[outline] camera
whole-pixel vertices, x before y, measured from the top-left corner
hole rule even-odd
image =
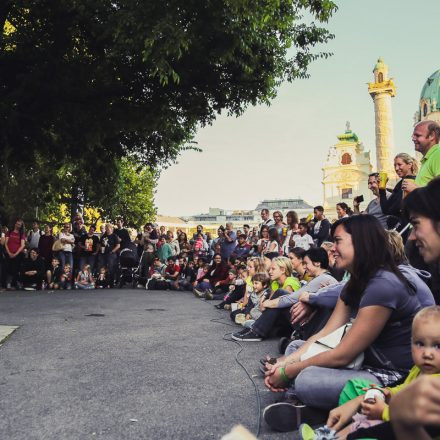
[[[354,200],[355,202],[359,204],[364,201],[364,199],[363,195],[361,195],[354,198]]]

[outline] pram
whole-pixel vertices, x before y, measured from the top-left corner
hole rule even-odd
[[[131,283],[132,287],[136,288],[139,278],[139,274],[140,270],[139,265],[136,246],[134,243],[130,243],[124,248],[120,251],[119,258],[118,277],[117,284],[120,289],[127,283]]]

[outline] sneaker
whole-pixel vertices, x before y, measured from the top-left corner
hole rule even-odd
[[[211,289],[208,289],[205,293],[204,297],[205,297],[206,300],[213,300],[214,297]]]
[[[205,294],[204,292],[195,288],[194,288],[193,292],[195,296],[199,298],[203,298]]]
[[[265,421],[273,430],[281,432],[288,432],[295,431],[301,423],[301,412],[300,407],[287,402],[279,402],[270,405],[265,408],[263,412],[263,417]]]
[[[220,310],[224,308],[222,304],[221,303],[219,304],[214,305],[215,308]]]
[[[238,341],[249,342],[258,342],[262,341],[262,337],[260,336],[251,329],[245,329],[241,332],[239,332],[232,334],[231,338]]]
[[[338,438],[335,431],[326,426],[320,427],[315,430],[309,425],[304,423],[305,424],[301,424],[298,430],[299,438],[301,440],[334,440]]]

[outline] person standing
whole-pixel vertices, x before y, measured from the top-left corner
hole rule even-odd
[[[418,170],[418,165],[416,160],[407,153],[399,153],[394,159],[394,168],[398,177],[400,178],[389,197],[386,188],[379,187],[380,206],[383,213],[393,217],[388,219],[388,226],[395,227],[399,230],[405,227],[408,221],[402,217],[401,213],[403,197],[407,194],[401,189],[405,179],[415,180]]]
[[[6,260],[7,282],[7,288],[17,288],[19,273],[23,257],[23,251],[25,247],[25,242],[24,223],[22,219],[17,219],[12,230],[6,233],[5,242]]]
[[[224,232],[224,240],[221,245],[221,254],[223,261],[227,261],[233,252],[235,248],[236,244],[236,235],[234,231],[233,230],[233,224],[229,222],[226,225]]]
[[[273,219],[270,217],[270,213],[268,209],[264,208],[261,211],[261,217],[262,221],[259,225],[260,233],[261,235],[261,230],[263,226],[267,226],[268,228],[272,227],[275,223]]]
[[[409,180],[405,180],[402,185],[402,189],[408,193],[419,187],[426,186],[431,180],[440,175],[440,148],[439,144],[440,132],[440,125],[436,122],[427,120],[421,122],[414,127],[412,138],[416,151],[420,152],[423,156],[421,163],[421,167],[414,181]]]
[[[321,246],[322,242],[328,240],[330,232],[330,224],[329,220],[325,218],[324,212],[324,208],[319,205],[314,207],[314,226],[309,232],[316,246],[319,247]]]
[[[64,248],[60,251],[58,256],[62,267],[64,268],[66,264],[70,265],[71,272],[73,268],[73,250],[75,241],[75,237],[71,232],[71,224],[67,222],[64,225],[63,230],[59,233],[58,237],[61,242]]]
[[[381,207],[379,195],[379,186],[380,182],[379,177],[379,173],[371,173],[368,177],[368,187],[376,197],[376,198],[369,202],[365,211],[362,212],[365,214],[369,214],[377,218],[384,229],[388,228],[387,227],[387,222],[388,216],[383,213]],[[353,203],[355,213],[360,213],[359,207],[360,203],[355,199]],[[389,197],[391,193],[387,192],[385,197]]]
[[[45,262],[45,267],[46,271],[50,269],[53,255],[53,251],[52,249],[54,241],[55,241],[52,233],[52,229],[47,223],[44,227],[44,235],[41,236],[39,240],[38,249],[39,256],[43,258]]]
[[[99,269],[106,267],[108,271],[109,275],[110,282],[111,288],[114,283],[114,277],[116,269],[117,257],[117,253],[120,247],[120,240],[118,236],[114,233],[113,225],[107,223],[105,226],[105,232],[100,239],[99,267]]]

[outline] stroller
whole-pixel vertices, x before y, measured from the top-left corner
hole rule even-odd
[[[117,284],[119,288],[122,288],[125,284],[130,283],[133,288],[136,288],[139,278],[139,265],[136,246],[134,243],[130,243],[124,248],[120,251],[119,258],[118,277]]]

